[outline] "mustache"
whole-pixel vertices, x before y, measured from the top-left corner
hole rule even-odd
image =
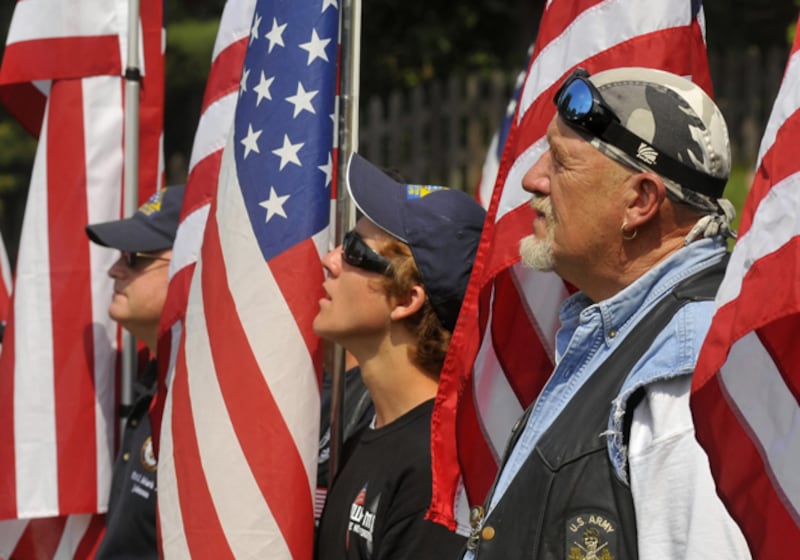
[[[552,219],[552,205],[549,197],[540,197],[534,196],[529,203],[530,207],[537,212],[545,217],[548,221]]]

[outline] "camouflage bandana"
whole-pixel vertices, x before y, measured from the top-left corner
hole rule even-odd
[[[725,179],[729,176],[731,165],[729,137],[724,118],[716,105],[699,86],[679,76],[658,70],[634,67],[613,69],[592,75],[589,79],[602,95],[604,101],[614,112],[624,127],[672,158],[709,176]],[[735,214],[734,206],[726,199],[714,199],[692,189],[692,185],[682,185],[662,175],[669,197],[710,215],[703,218],[703,231],[693,232],[687,243],[696,238],[723,235],[734,236],[729,225]],[[641,171],[652,171],[646,163],[628,155],[616,147],[595,137],[585,135],[588,141],[607,156],[625,165]]]

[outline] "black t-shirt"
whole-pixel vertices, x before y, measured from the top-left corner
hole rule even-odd
[[[423,519],[431,499],[430,423],[433,405],[431,399],[391,423],[378,429],[366,428],[349,442],[345,451],[346,460],[330,490],[321,521],[316,557],[321,560],[334,559],[393,559],[398,558],[429,559],[455,558],[463,546],[464,538],[435,523]]]
[[[158,559],[156,533],[156,461],[153,451],[149,413],[149,406],[155,391],[155,383],[157,372],[156,361],[152,359],[136,386],[136,400],[126,423],[121,450],[113,468],[112,481],[106,523],[106,531],[97,551],[95,559]]]

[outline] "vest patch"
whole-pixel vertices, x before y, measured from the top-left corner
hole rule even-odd
[[[580,513],[571,517],[566,521],[565,556],[566,560],[616,560],[618,553],[617,538],[618,522],[607,514],[597,511],[593,512],[589,511]]]

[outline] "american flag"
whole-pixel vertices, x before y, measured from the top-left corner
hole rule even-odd
[[[429,518],[467,534],[469,505],[482,503],[494,478],[511,427],[537,395],[552,371],[559,305],[568,294],[568,287],[554,274],[523,269],[518,254],[518,240],[531,232],[533,212],[527,204],[531,196],[521,189],[521,178],[546,149],[545,130],[555,111],[552,99],[560,83],[577,65],[593,72],[619,66],[639,66],[657,68],[688,76],[710,92],[710,81],[703,31],[703,10],[698,0],[668,0],[647,3],[631,0],[552,0],[547,2],[513,123],[504,150],[475,265],[441,377],[432,423],[433,497]]]
[[[336,0],[295,1],[259,0],[253,15],[232,132],[223,151],[217,194],[212,202],[189,293],[184,330],[164,409],[159,460],[159,512],[163,554],[167,558],[208,557],[311,558],[313,542],[313,504],[319,420],[319,383],[322,347],[311,328],[324,280],[319,256],[328,246],[338,48],[339,11]]]
[[[37,519],[29,524],[10,520],[4,527],[3,550],[11,551],[27,542],[44,542],[41,536],[47,527],[61,532],[51,536],[57,546],[80,547],[75,534],[97,535],[97,518],[70,514],[93,514],[106,509],[117,430],[115,402],[117,327],[106,315],[113,285],[106,272],[116,256],[113,251],[90,245],[83,226],[121,217],[123,148],[123,71],[125,60],[127,3],[123,0],[27,0],[16,4],[0,72],[0,97],[11,113],[39,138],[22,229],[12,304],[0,364],[0,503],[0,519],[17,520]],[[162,3],[151,0],[142,3],[141,30],[145,61],[140,129],[140,197],[147,198],[160,180],[160,139],[163,115]]]
[[[200,249],[211,203],[216,192],[223,150],[233,125],[234,113],[239,95],[241,71],[248,45],[251,40],[251,27],[256,0],[229,0],[224,7],[212,55],[212,61],[189,165],[189,171],[179,225],[176,234],[170,266],[170,284],[159,327],[159,356],[170,357],[159,361],[158,395],[152,404],[150,413],[154,442],[158,452],[160,440],[160,428],[167,387],[174,371],[178,345],[182,332],[191,281]]]
[[[487,210],[490,204],[499,169],[500,162],[516,111],[526,74],[526,68],[523,68],[517,76],[511,98],[508,103],[500,125],[491,140],[481,172],[481,177],[476,192],[476,200]],[[532,44],[528,50],[526,62],[530,60],[534,45]]]
[[[787,558],[787,546],[800,542],[800,479],[796,473],[800,458],[800,346],[797,339],[800,327],[800,162],[796,155],[800,134],[800,35],[795,40],[780,89],[761,143],[755,178],[744,207],[739,232],[724,279],[716,298],[716,312],[699,358],[693,382],[691,404],[698,438],[708,454],[718,492],[745,535],[754,558],[765,559]]]

